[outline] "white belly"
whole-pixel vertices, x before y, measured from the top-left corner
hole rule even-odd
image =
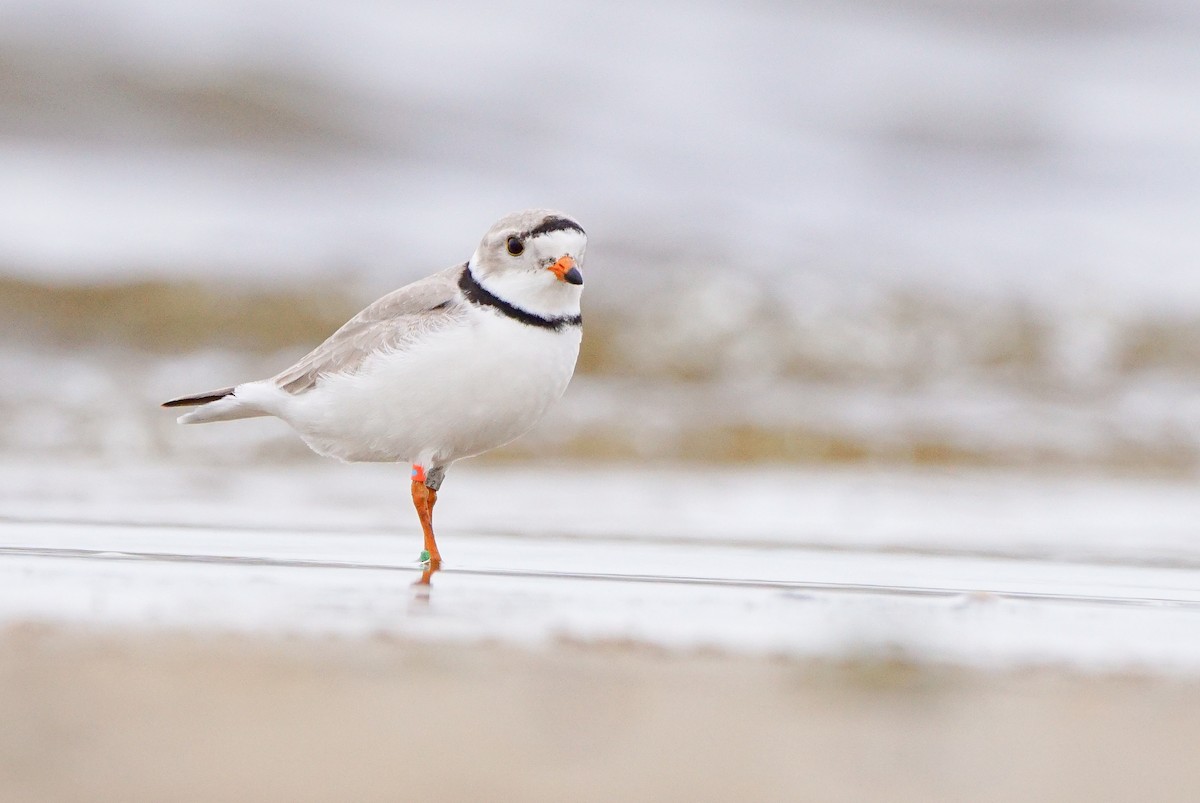
[[[573,373],[582,336],[579,326],[556,331],[529,326],[487,311],[473,310],[466,323],[430,334],[426,340],[403,351],[373,355],[356,374],[324,377],[316,387],[291,399],[281,414],[316,452],[350,461],[396,461],[444,464],[503,445],[527,431],[564,392]]]

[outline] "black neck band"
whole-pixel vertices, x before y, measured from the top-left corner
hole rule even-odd
[[[465,265],[457,284],[468,300],[477,305],[492,307],[507,317],[528,325],[558,331],[569,326],[580,326],[583,322],[580,314],[566,316],[544,317],[515,306],[499,298],[479,284],[472,274],[469,265]]]

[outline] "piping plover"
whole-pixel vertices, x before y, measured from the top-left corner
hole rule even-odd
[[[580,304],[586,235],[582,227],[567,215],[540,209],[509,214],[489,229],[470,260],[401,288],[368,306],[300,361],[274,377],[168,401],[163,407],[198,406],[178,419],[184,425],[271,415],[286,421],[315,452],[348,461],[405,462],[412,464],[412,497],[424,534],[425,558],[435,570],[441,562],[432,527],[432,510],[447,469],[454,461],[499,447],[526,432],[565,391],[577,361],[582,331]]]

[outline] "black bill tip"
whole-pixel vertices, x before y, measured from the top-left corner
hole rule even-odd
[[[583,278],[581,273],[577,267],[573,267],[563,274],[563,280],[573,285],[583,285]]]

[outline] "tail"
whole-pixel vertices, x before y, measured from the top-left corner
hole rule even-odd
[[[196,406],[196,409],[179,417],[177,422],[184,424],[231,420],[269,415],[269,413],[238,398],[236,394],[237,387],[230,387],[201,394],[173,399],[162,404],[164,408]]]

